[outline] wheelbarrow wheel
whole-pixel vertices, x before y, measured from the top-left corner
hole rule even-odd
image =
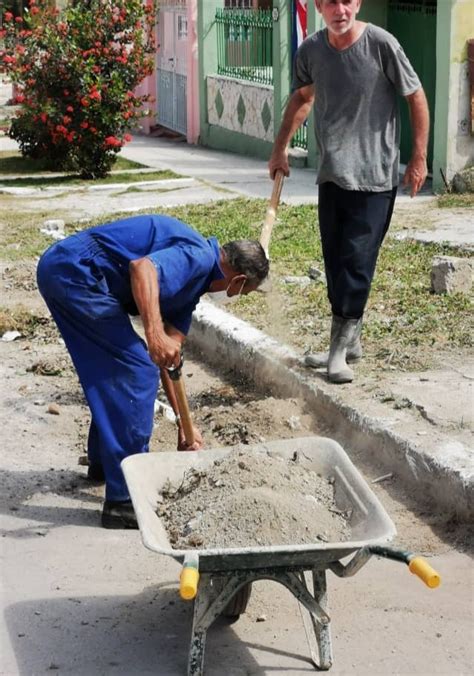
[[[237,621],[241,614],[245,613],[251,594],[252,588],[252,584],[250,583],[245,585],[240,589],[237,592],[225,608],[222,614],[230,623]]]

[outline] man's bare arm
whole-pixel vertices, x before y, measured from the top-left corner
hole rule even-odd
[[[294,134],[308,116],[315,97],[313,84],[298,89],[293,93],[286,107],[282,122],[275,142],[269,164],[269,170],[271,178],[273,179],[276,171],[282,169],[286,176],[289,176],[289,167],[287,153],[287,148]]]
[[[129,267],[132,293],[142,320],[151,359],[159,366],[165,368],[179,365],[181,344],[176,337],[167,335],[160,312],[158,279],[156,269],[151,260],[145,257],[130,262]]]
[[[427,100],[422,87],[413,94],[406,97],[409,108],[413,140],[412,155],[404,176],[403,185],[411,185],[411,197],[414,197],[422,187],[426,179],[427,173],[427,152],[430,123],[430,118]]]

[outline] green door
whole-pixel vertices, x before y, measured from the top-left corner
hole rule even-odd
[[[417,73],[421,81],[427,97],[430,111],[431,123],[428,151],[428,168],[432,171],[436,73],[436,22],[437,0],[388,0],[387,30],[397,38]],[[408,107],[405,101],[401,103],[401,122],[402,126],[400,154],[402,163],[408,163],[411,153],[412,139]]]

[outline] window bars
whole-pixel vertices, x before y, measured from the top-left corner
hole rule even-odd
[[[272,49],[273,45],[273,23],[271,10],[237,9],[217,8],[215,18],[217,29],[217,36],[218,74],[262,84],[273,85]]]

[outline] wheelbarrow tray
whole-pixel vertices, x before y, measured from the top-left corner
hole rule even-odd
[[[237,448],[256,453],[262,452],[289,459],[297,452],[299,465],[317,472],[323,477],[334,481],[334,493],[336,508],[351,513],[348,520],[351,530],[351,541],[325,542],[234,548],[194,549],[199,557],[199,568],[201,572],[217,572],[274,567],[319,567],[324,568],[367,545],[386,542],[392,539],[396,533],[394,524],[363,478],[340,445],[331,439],[315,436],[295,439],[273,441],[250,446],[231,447],[197,452],[158,452],[132,455],[123,461],[122,466],[137,518],[143,543],[150,550],[172,557],[181,563],[189,550],[173,549],[163,524],[156,512],[163,486],[169,481],[178,487],[185,473],[192,468],[202,470],[211,466],[216,459],[221,459]]]

